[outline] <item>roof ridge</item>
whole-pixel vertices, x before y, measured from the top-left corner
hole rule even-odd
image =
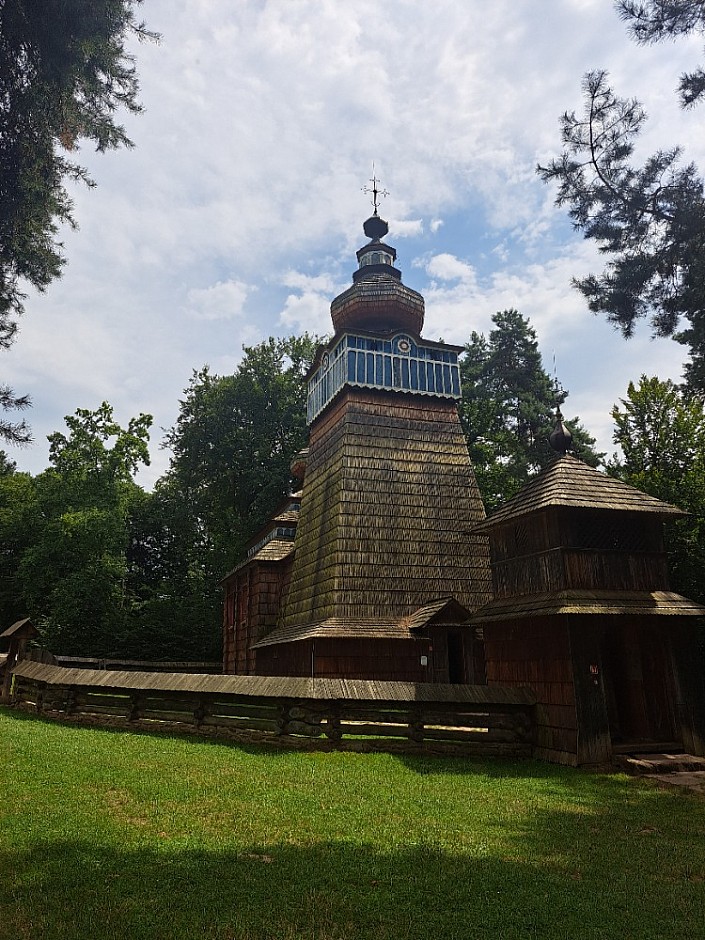
[[[608,509],[620,511],[647,512],[667,516],[688,514],[674,505],[643,492],[635,487],[588,464],[571,454],[558,455],[487,519],[472,528],[472,532],[482,532],[490,530],[496,525],[551,506],[568,506],[576,508]]]

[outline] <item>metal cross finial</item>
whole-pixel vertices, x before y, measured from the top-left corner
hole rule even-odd
[[[389,195],[388,191],[378,188],[379,181],[376,177],[374,163],[373,164],[373,177],[368,181],[372,183],[372,188],[366,186],[362,187],[362,191],[367,194],[373,194],[373,201],[374,215],[378,215],[379,201],[381,198]]]

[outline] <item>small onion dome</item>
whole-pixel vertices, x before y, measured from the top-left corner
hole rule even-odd
[[[389,229],[388,223],[375,213],[375,214],[367,219],[363,224],[363,229],[368,238],[378,241],[388,233]]]
[[[402,330],[416,336],[420,335],[423,326],[425,309],[424,300],[421,295],[402,284],[401,273],[394,265],[397,250],[379,240],[388,233],[388,223],[376,214],[366,220],[363,226],[365,233],[372,240],[356,252],[359,268],[353,274],[353,285],[333,300],[331,306],[331,315],[336,333],[348,329],[362,329],[372,331]]]
[[[565,424],[561,413],[559,409],[557,412],[557,420],[553,430],[549,437],[549,442],[552,449],[562,456],[566,454],[572,447],[572,443],[573,439],[572,434]]]
[[[293,477],[299,480],[303,480],[305,475],[309,452],[309,448],[304,448],[296,454],[291,463],[290,468]]]

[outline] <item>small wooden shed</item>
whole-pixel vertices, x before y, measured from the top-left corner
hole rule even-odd
[[[474,613],[472,621],[484,630],[487,683],[531,687],[537,698],[537,757],[575,765],[608,763],[618,751],[680,749],[705,755],[705,703],[697,646],[697,621],[705,615],[705,607],[670,591],[663,537],[663,521],[684,514],[677,507],[653,498],[564,453],[494,514],[472,530],[489,536],[494,599]]]
[[[0,701],[6,701],[9,695],[11,676],[11,670],[18,660],[24,657],[29,642],[39,636],[39,632],[28,617],[16,622],[0,635]]]

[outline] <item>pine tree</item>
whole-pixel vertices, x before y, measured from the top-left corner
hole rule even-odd
[[[8,348],[13,341],[24,302],[23,284],[29,284],[41,292],[60,275],[64,260],[56,232],[62,222],[74,226],[71,201],[65,183],[74,179],[93,185],[84,168],[67,157],[83,140],[93,142],[99,151],[132,145],[123,127],[114,120],[119,107],[135,114],[141,110],[137,100],[138,84],[133,57],[125,50],[128,35],[156,39],[136,18],[135,9],[143,0],[2,0],[0,7],[0,348]],[[30,432],[25,423],[0,419],[0,439],[26,444]],[[29,400],[0,385],[0,408],[5,411],[28,406]]]
[[[556,420],[556,408],[564,403],[568,394],[552,380],[544,369],[535,331],[518,311],[511,309],[496,313],[492,319],[495,326],[487,338],[474,332],[461,361],[463,396],[460,406],[461,421],[480,488],[486,507],[492,509],[511,496],[533,475],[555,456],[547,441]],[[595,442],[582,427],[577,417],[570,422],[576,454],[593,466],[604,456],[593,451]]]
[[[684,372],[691,389],[705,391],[705,192],[702,178],[694,164],[683,164],[678,146],[657,151],[640,166],[632,162],[634,147],[647,117],[639,101],[620,97],[610,87],[606,70],[587,72],[583,81],[585,107],[582,116],[566,111],[561,120],[564,153],[537,169],[543,181],[558,183],[556,205],[566,206],[575,228],[594,241],[609,259],[603,272],[573,282],[584,295],[591,310],[604,315],[629,338],[639,320],[649,317],[655,336],[670,336],[688,347],[690,359]],[[693,32],[705,33],[705,5],[699,0],[622,0],[617,6],[638,42],[655,42]],[[693,104],[705,95],[705,73],[700,68],[680,78],[681,101],[685,107]]]

